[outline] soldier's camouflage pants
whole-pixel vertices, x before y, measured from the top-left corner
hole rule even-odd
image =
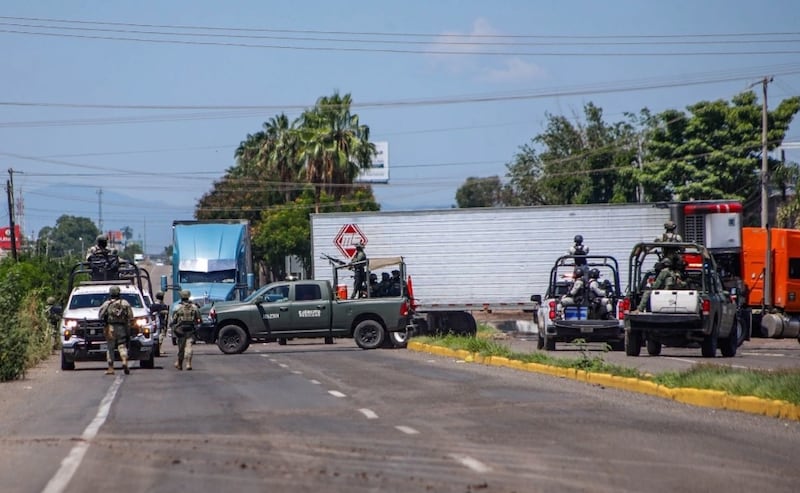
[[[113,366],[114,360],[114,350],[117,350],[123,363],[127,363],[128,358],[127,347],[127,340],[128,336],[127,331],[127,326],[120,324],[110,324],[107,328],[105,333],[107,348],[107,361],[109,366]]]
[[[178,348],[178,361],[182,362],[186,359],[187,361],[191,361],[193,344],[194,344],[195,334],[193,330],[177,338]]]

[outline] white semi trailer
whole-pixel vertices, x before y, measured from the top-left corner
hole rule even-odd
[[[532,294],[544,294],[554,261],[572,246],[575,235],[581,234],[591,253],[616,257],[620,265],[620,277],[625,283],[628,278],[627,260],[634,245],[642,241],[651,241],[664,231],[664,222],[670,219],[670,208],[665,204],[595,204],[587,205],[451,209],[432,210],[311,214],[313,273],[315,279],[331,280],[331,268],[324,254],[347,260],[353,254],[357,241],[364,241],[368,257],[403,257],[412,281],[417,313],[425,318],[422,324],[431,330],[464,333],[474,332],[476,325],[472,311],[533,311],[535,306],[530,300]]]

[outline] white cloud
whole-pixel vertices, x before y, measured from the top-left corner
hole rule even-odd
[[[543,69],[536,64],[513,56],[503,57],[489,56],[478,54],[491,52],[492,47],[484,45],[492,40],[482,36],[502,36],[501,32],[496,29],[484,18],[478,18],[473,21],[470,31],[465,33],[454,31],[443,32],[429,48],[429,59],[434,69],[441,70],[451,74],[468,77],[487,82],[506,83],[530,80],[544,75]]]

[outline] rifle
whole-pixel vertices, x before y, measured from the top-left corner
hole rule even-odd
[[[330,256],[324,253],[322,253],[322,258],[324,258],[328,260],[331,264],[335,264],[341,266],[346,265],[346,262],[336,258]]]

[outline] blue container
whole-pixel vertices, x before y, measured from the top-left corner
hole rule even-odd
[[[588,319],[588,307],[580,306],[567,306],[564,310],[564,320],[584,320]]]

